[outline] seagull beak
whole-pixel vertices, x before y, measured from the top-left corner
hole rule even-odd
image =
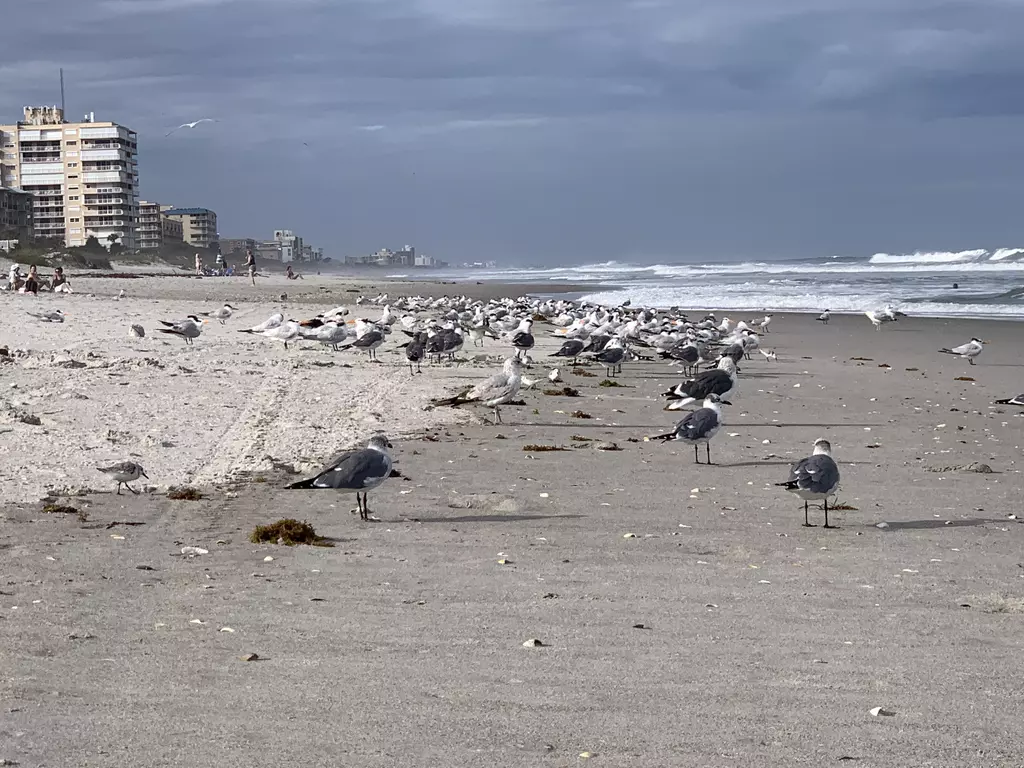
[[[724,400],[719,400],[720,404],[731,406],[733,405],[730,401]]]

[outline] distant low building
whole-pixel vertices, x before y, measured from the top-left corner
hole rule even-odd
[[[33,194],[20,189],[5,187],[0,187],[0,240],[10,240],[27,241],[31,240],[34,234],[33,221]]]
[[[448,264],[418,253],[412,245],[406,245],[396,251],[384,248],[372,254],[346,257],[344,262],[348,265],[388,267],[442,267]]]
[[[216,247],[219,241],[217,216],[214,211],[204,208],[176,208],[169,206],[161,206],[163,214],[170,218],[181,222],[183,229],[183,240],[191,245],[203,248]]]
[[[255,253],[257,249],[257,241],[252,238],[228,238],[220,240],[220,251],[223,255],[228,256],[232,254],[237,254],[243,257],[247,250],[251,250]]]
[[[280,242],[276,240],[262,241],[257,244],[256,251],[256,255],[260,258],[275,261],[282,261],[282,246]]]

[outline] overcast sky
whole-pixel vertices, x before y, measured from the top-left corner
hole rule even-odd
[[[5,7],[0,73],[0,122],[14,121],[25,104],[59,104],[58,67],[65,67],[69,119],[91,111],[139,131],[142,196],[150,200],[217,210],[222,237],[268,238],[274,228],[290,228],[336,256],[413,243],[422,251],[446,259],[492,258],[518,263],[805,256],[1020,245],[1024,234],[1024,0],[175,0],[38,0]],[[221,121],[163,137],[175,125],[203,117]]]

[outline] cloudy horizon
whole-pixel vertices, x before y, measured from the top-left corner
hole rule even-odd
[[[275,227],[292,229],[336,258],[409,243],[440,259],[531,263],[797,257],[1000,247],[1022,244],[1018,201],[1024,196],[1024,106],[1014,97],[1024,66],[1017,33],[1024,28],[1024,4],[1019,0],[778,0],[732,0],[714,5],[686,0],[484,0],[469,4],[437,0],[54,0],[5,10],[5,54],[0,63],[0,123],[19,120],[22,106],[60,103],[58,68],[66,70],[68,120],[90,112],[139,132],[141,193],[145,199],[217,210],[222,236],[268,238]],[[201,118],[219,120],[165,136],[174,126]]]

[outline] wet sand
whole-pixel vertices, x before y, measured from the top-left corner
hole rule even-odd
[[[269,466],[256,479],[241,461],[194,502],[172,502],[159,493],[119,497],[105,490],[72,500],[89,518],[43,514],[39,503],[7,504],[0,519],[0,699],[0,757],[25,765],[132,765],[570,766],[822,766],[850,757],[860,766],[1021,766],[1015,667],[1024,616],[1020,514],[1023,410],[991,403],[1023,389],[1016,323],[906,319],[875,333],[865,318],[835,317],[828,328],[800,315],[776,315],[762,346],[778,350],[777,364],[756,357],[742,365],[740,390],[712,447],[713,466],[694,466],[692,448],[642,442],[673,425],[657,395],[681,378],[662,362],[626,364],[620,388],[601,387],[602,369],[558,367],[581,398],[545,395],[543,382],[524,394],[526,406],[504,408],[505,426],[482,424],[479,412],[400,410],[364,426],[397,434],[398,477],[369,497],[380,523],[358,523],[349,496],[279,490],[296,475]],[[844,477],[837,531],[802,527],[802,505],[775,485],[818,436],[830,438]],[[371,381],[410,379],[396,355],[384,352],[379,372],[356,358],[351,369],[303,367],[294,387],[337,385],[343,393]],[[334,548],[256,546],[246,539],[253,526],[286,516],[307,519],[336,542]],[[490,372],[483,364],[432,369],[415,379],[416,388],[453,390]],[[934,351],[974,336],[992,340],[976,367]],[[310,466],[332,454],[353,425],[304,447]],[[323,407],[296,413],[294,438],[322,424]],[[281,367],[310,353],[275,351],[266,355]],[[946,469],[981,461],[993,474]],[[526,444],[557,445],[565,452],[524,451]],[[187,544],[210,550],[194,559],[179,554]],[[594,440],[614,441],[622,451],[595,451]],[[548,371],[540,349],[531,378]],[[71,380],[83,371],[45,371]],[[489,341],[486,354],[508,352]],[[874,706],[896,714],[872,717]]]

